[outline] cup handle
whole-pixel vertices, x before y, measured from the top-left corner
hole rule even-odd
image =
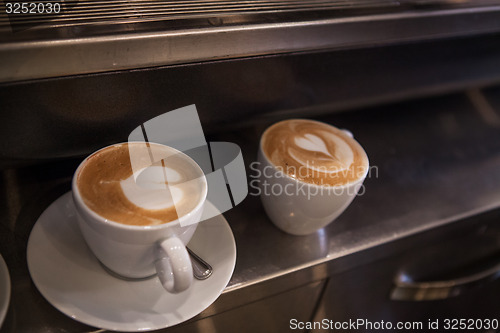
[[[189,288],[193,280],[193,274],[192,265],[187,251],[185,246],[180,239],[175,236],[172,236],[158,243],[156,247],[156,254],[155,267],[162,286],[170,293],[179,293]]]

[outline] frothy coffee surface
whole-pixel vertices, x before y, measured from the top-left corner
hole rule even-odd
[[[279,122],[273,125],[264,132],[261,143],[264,154],[274,165],[285,173],[294,178],[311,184],[332,186],[348,184],[361,178],[365,175],[368,167],[368,158],[359,143],[343,131],[330,125],[316,121],[301,119],[293,119]]]
[[[155,225],[170,222],[193,210],[200,201],[205,185],[201,169],[185,156],[170,148],[161,145],[141,143],[125,143],[106,148],[90,156],[84,164],[77,177],[77,185],[84,203],[92,210],[106,219],[128,225]]]

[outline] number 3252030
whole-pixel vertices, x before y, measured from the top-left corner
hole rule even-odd
[[[51,3],[51,2],[5,2],[6,14],[49,14],[56,13],[54,14],[60,13],[61,7],[59,3],[55,2]]]

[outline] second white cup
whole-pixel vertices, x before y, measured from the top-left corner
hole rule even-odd
[[[360,190],[367,175],[369,168],[368,163],[356,180],[346,184],[333,186],[312,184],[292,177],[271,162],[263,150],[263,144],[261,139],[258,153],[259,175],[260,195],[265,211],[273,223],[280,229],[290,234],[297,235],[308,235],[324,227],[336,219],[349,206]],[[317,124],[334,128],[337,131],[341,131],[328,124],[310,120],[300,120],[291,120],[291,121]],[[351,139],[353,135],[348,131],[342,131]],[[360,147],[361,152],[368,162],[365,151]],[[262,137],[266,135],[268,128]]]

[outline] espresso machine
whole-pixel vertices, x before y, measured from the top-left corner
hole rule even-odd
[[[47,5],[24,13],[21,5],[4,1],[0,7],[0,253],[5,262],[0,285],[0,332],[83,332],[158,329],[162,332],[315,332],[330,331],[365,332],[406,328],[417,331],[457,329],[500,333],[500,223],[500,0],[285,0],[232,2],[226,1],[93,1],[59,0],[49,14]],[[82,159],[102,147],[126,141],[133,130],[166,112],[195,104],[207,142],[234,142],[240,147],[248,182],[248,195],[242,202],[223,214],[235,243],[235,264],[229,272],[227,285],[201,309],[186,319],[139,326],[113,326],[102,323],[125,321],[104,315],[98,320],[77,314],[71,317],[76,301],[62,309],[34,281],[27,257],[30,235],[45,210],[70,191],[73,174]],[[272,225],[252,184],[261,133],[274,122],[293,118],[315,119],[350,131],[363,147],[374,169],[364,183],[365,191],[331,224],[308,236],[292,236]],[[216,273],[223,263],[208,262]],[[85,290],[66,292],[66,295],[85,294]]]

